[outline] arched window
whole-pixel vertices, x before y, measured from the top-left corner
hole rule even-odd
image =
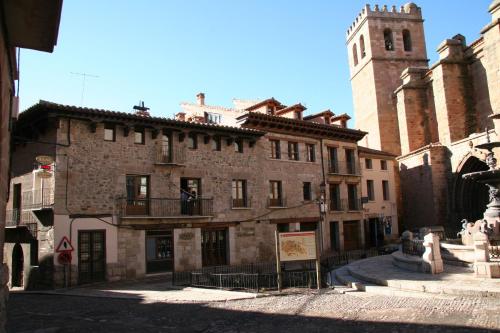
[[[353,47],[352,51],[353,55],[354,65],[355,67],[358,63],[357,48],[356,44],[354,44]]]
[[[392,33],[391,29],[385,29],[384,32],[384,39],[385,49],[389,51],[393,51],[394,50],[394,46]]]
[[[411,51],[412,49],[411,37],[410,32],[410,31],[406,29],[404,30],[403,31],[403,39],[404,51]]]
[[[360,48],[361,58],[364,58],[366,54],[365,49],[364,36],[362,35],[361,34],[359,42],[360,44]]]

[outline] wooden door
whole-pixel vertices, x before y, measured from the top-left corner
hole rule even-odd
[[[344,230],[343,235],[344,233],[344,250],[349,251],[347,250],[352,250],[359,249],[360,244],[359,225],[359,221],[344,221],[343,226]]]
[[[105,230],[94,230],[92,231],[78,231],[78,258],[79,280],[80,284],[102,281],[105,279],[105,267],[106,263],[105,246]]]
[[[227,229],[208,229],[206,230],[202,230],[202,266],[208,266],[227,265]]]

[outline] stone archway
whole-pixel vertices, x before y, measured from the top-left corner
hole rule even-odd
[[[12,266],[11,287],[23,287],[24,267],[24,256],[22,246],[18,243],[16,243],[13,249],[12,256]]]
[[[462,175],[467,173],[488,170],[488,166],[481,160],[474,156],[470,155],[464,161],[459,168],[457,173],[455,174],[456,178],[453,195],[454,201],[454,222],[453,226],[454,231],[459,231],[461,228],[460,220],[465,219],[472,222],[482,218],[487,205],[489,201],[488,189],[486,185],[478,183],[472,180],[463,180]]]

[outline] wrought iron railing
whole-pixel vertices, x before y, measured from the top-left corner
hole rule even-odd
[[[328,172],[331,174],[354,175],[358,176],[361,175],[361,170],[360,166],[359,161],[348,162],[345,160],[339,160],[335,161],[329,161]]]
[[[185,148],[181,147],[158,146],[156,153],[156,163],[161,164],[184,164],[186,161],[186,152]]]
[[[22,205],[22,209],[38,209],[51,207],[54,203],[54,188],[45,188],[40,190],[26,191],[22,193],[21,201]]]
[[[354,211],[358,211],[362,210],[362,205],[361,200],[362,199],[358,198],[353,201],[348,201],[350,200],[343,198],[345,199],[338,199],[330,200],[330,204],[329,208],[331,212],[341,212]]]
[[[214,266],[183,272],[174,272],[173,277],[173,281],[174,285],[188,285],[208,288],[231,289],[241,289],[256,292],[264,290],[272,290],[278,288],[278,276],[275,262],[269,262],[267,263],[254,263],[256,264]],[[282,285],[285,288],[315,288],[317,285],[317,281],[314,261],[307,261],[298,263],[294,262],[286,263],[281,263],[282,269],[281,275]],[[326,274],[334,269],[360,259],[379,255],[377,249],[368,249],[366,250],[359,250],[336,253],[321,257],[321,264],[323,275],[323,281],[327,281]]]
[[[251,206],[252,198],[247,196],[247,197],[240,199],[231,198],[230,204],[231,206],[231,208],[251,208]]]
[[[279,207],[286,207],[286,198],[282,197],[278,198],[268,198],[267,202],[267,206],[268,208]]]
[[[422,256],[425,251],[425,247],[423,245],[423,240],[415,240],[417,239],[410,240],[406,239],[402,241],[402,252],[409,255],[420,256]]]
[[[37,221],[31,212],[32,211],[24,211],[17,209],[11,210],[6,210],[6,227],[24,227],[28,228],[30,232],[34,235],[36,235],[37,229]]]
[[[121,216],[139,216],[162,217],[198,216],[213,216],[213,198],[200,198],[184,200],[180,199],[164,198],[156,198],[133,200],[121,198],[118,201],[119,212]]]

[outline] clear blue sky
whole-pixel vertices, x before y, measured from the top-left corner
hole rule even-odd
[[[313,0],[307,1],[273,0],[151,0],[147,1],[101,0],[74,1],[64,0],[58,43],[53,54],[25,50],[21,51],[20,107],[21,111],[42,99],[65,104],[81,105],[82,78],[70,72],[86,73],[98,76],[86,80],[83,106],[129,112],[142,99],[151,109],[152,115],[171,117],[178,111],[180,101],[194,101],[197,92],[206,92],[206,104],[230,106],[233,98],[252,99],[274,97],[286,104],[301,102],[308,107],[307,114],[330,108],[336,113],[352,113],[352,99],[345,42],[345,31],[368,0]],[[416,2],[423,10],[428,55],[432,64],[437,58],[436,49],[441,41],[458,33],[465,35],[469,43],[479,37],[479,32],[491,19],[487,9],[492,0],[422,0]],[[384,4],[400,6],[407,1],[392,1]]]

